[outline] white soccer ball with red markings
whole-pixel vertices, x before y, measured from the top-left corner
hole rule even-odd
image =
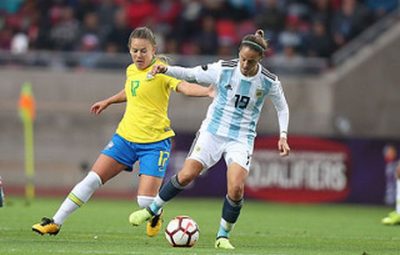
[[[168,224],[165,230],[165,236],[170,245],[174,247],[191,247],[195,245],[199,238],[199,228],[197,224],[193,219],[188,216],[177,216],[171,220]]]

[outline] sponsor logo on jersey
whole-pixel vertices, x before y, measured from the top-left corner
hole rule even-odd
[[[225,88],[225,89],[229,90],[233,90],[232,86],[229,84],[228,84],[224,86]]]

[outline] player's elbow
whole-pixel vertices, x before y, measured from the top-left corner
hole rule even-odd
[[[188,86],[187,82],[182,81],[182,82],[178,84],[176,92],[177,91],[179,93],[181,93],[185,95],[188,95],[188,91],[187,84]]]

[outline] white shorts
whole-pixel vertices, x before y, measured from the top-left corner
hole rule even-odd
[[[197,133],[196,138],[193,143],[188,155],[188,159],[193,159],[200,162],[204,167],[203,171],[208,169],[218,162],[223,155],[227,166],[233,163],[237,163],[248,171],[249,171],[251,162],[251,156],[253,151],[253,147],[244,142],[237,141],[232,139],[215,135],[210,133],[206,131]]]

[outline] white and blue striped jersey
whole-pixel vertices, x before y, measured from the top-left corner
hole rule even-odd
[[[256,128],[266,96],[270,97],[277,111],[281,136],[286,136],[288,127],[289,113],[288,106],[278,77],[270,72],[260,64],[256,75],[252,77],[246,77],[241,73],[239,65],[239,59],[225,61],[219,61],[211,64],[190,68],[186,68],[174,66],[169,66],[166,74],[181,79],[197,82],[203,84],[212,84],[216,90],[216,95],[212,103],[208,108],[207,115],[201,126],[200,131],[206,130],[211,133],[219,136],[226,137],[244,142],[252,146],[256,135]]]

